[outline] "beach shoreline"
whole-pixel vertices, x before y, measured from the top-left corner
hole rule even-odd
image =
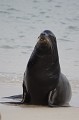
[[[21,94],[22,94],[22,85],[21,81],[20,83],[13,82],[15,83],[11,83],[5,84],[7,83],[1,83],[0,86],[0,96],[1,94],[0,98],[0,120],[26,120],[24,119],[33,120],[45,120],[43,119],[48,120],[48,119],[50,120],[54,119],[55,120],[78,120],[79,118],[79,107],[72,106],[70,107],[55,107],[51,108],[53,107],[43,106],[30,105],[14,104],[10,104],[8,103],[8,104],[4,102],[9,102],[15,101],[17,100],[10,99],[10,96]],[[18,101],[21,101],[21,99],[18,99]],[[2,105],[1,103],[2,101],[3,103]]]

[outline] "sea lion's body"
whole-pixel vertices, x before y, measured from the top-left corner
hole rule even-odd
[[[60,79],[62,79],[61,75],[62,76],[60,68],[58,53],[55,35],[50,31],[47,30],[40,34],[39,39],[37,43],[29,60],[27,66],[26,70],[24,74],[23,87],[23,102],[29,103],[30,104],[34,104],[47,105],[47,104],[51,106],[54,104],[59,105],[60,103],[64,103],[63,104],[67,101],[68,102],[70,101],[65,99],[64,102],[58,102],[62,100],[60,99],[58,99],[60,93],[57,92],[58,89],[58,92],[61,87],[61,91],[63,90],[63,92],[67,90],[63,89],[63,84],[62,87],[61,85],[63,81]],[[69,95],[66,97],[69,98],[70,98],[70,92]],[[64,92],[62,97],[65,97]],[[70,86],[67,88],[70,89]],[[62,81],[61,83],[58,81]],[[57,86],[61,86],[59,87]],[[55,96],[57,97],[54,97]]]
[[[49,95],[49,101],[48,99],[49,103],[48,101],[50,107],[51,106],[57,105],[62,106],[69,106],[69,102],[71,98],[71,88],[68,80],[64,74],[60,73],[59,77],[59,81],[57,86],[55,90],[54,88],[54,91],[51,91]]]

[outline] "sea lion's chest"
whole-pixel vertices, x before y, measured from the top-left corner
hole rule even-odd
[[[44,94],[54,88],[52,87],[56,85],[55,84],[56,80],[54,78],[53,69],[54,65],[53,67],[52,59],[52,56],[48,56],[50,57],[39,58],[35,59],[33,63],[33,58],[31,63],[31,61],[29,61],[27,68],[27,88],[30,93],[36,93],[34,92],[39,93],[40,93],[44,91],[45,93]],[[55,80],[55,82],[54,81]]]

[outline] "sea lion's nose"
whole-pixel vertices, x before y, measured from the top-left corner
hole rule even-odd
[[[44,41],[45,39],[45,34],[43,33],[41,33],[40,38],[41,41]]]
[[[45,38],[45,34],[43,33],[42,32],[40,36],[41,40],[42,42]]]

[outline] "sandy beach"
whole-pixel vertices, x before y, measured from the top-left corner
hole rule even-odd
[[[28,105],[24,105],[16,104],[4,103],[7,102],[15,102],[19,101],[18,102],[22,100],[20,99],[12,99],[10,96],[22,94],[22,89],[21,85],[22,87],[21,83],[22,85],[21,81],[20,83],[7,83],[9,84],[4,83],[0,83],[0,120],[23,120],[27,119],[30,120],[41,120],[39,119],[44,120],[44,119],[47,120],[53,120],[51,119],[58,120],[79,120],[79,107],[74,107],[76,106],[72,105],[69,107],[55,107],[51,108],[47,106],[42,106]],[[3,104],[1,103],[2,101],[3,103]]]
[[[5,106],[7,105],[3,106],[2,110],[1,111],[1,120],[15,120],[13,119],[18,120],[26,120],[24,119],[33,120],[41,120],[39,119],[44,120],[53,120],[51,119],[58,120],[79,120],[79,108],[71,107],[64,108],[66,107],[64,107],[60,108],[62,107],[58,108],[51,108],[45,107],[39,106],[41,107],[37,106],[26,106],[28,105],[24,106]]]

